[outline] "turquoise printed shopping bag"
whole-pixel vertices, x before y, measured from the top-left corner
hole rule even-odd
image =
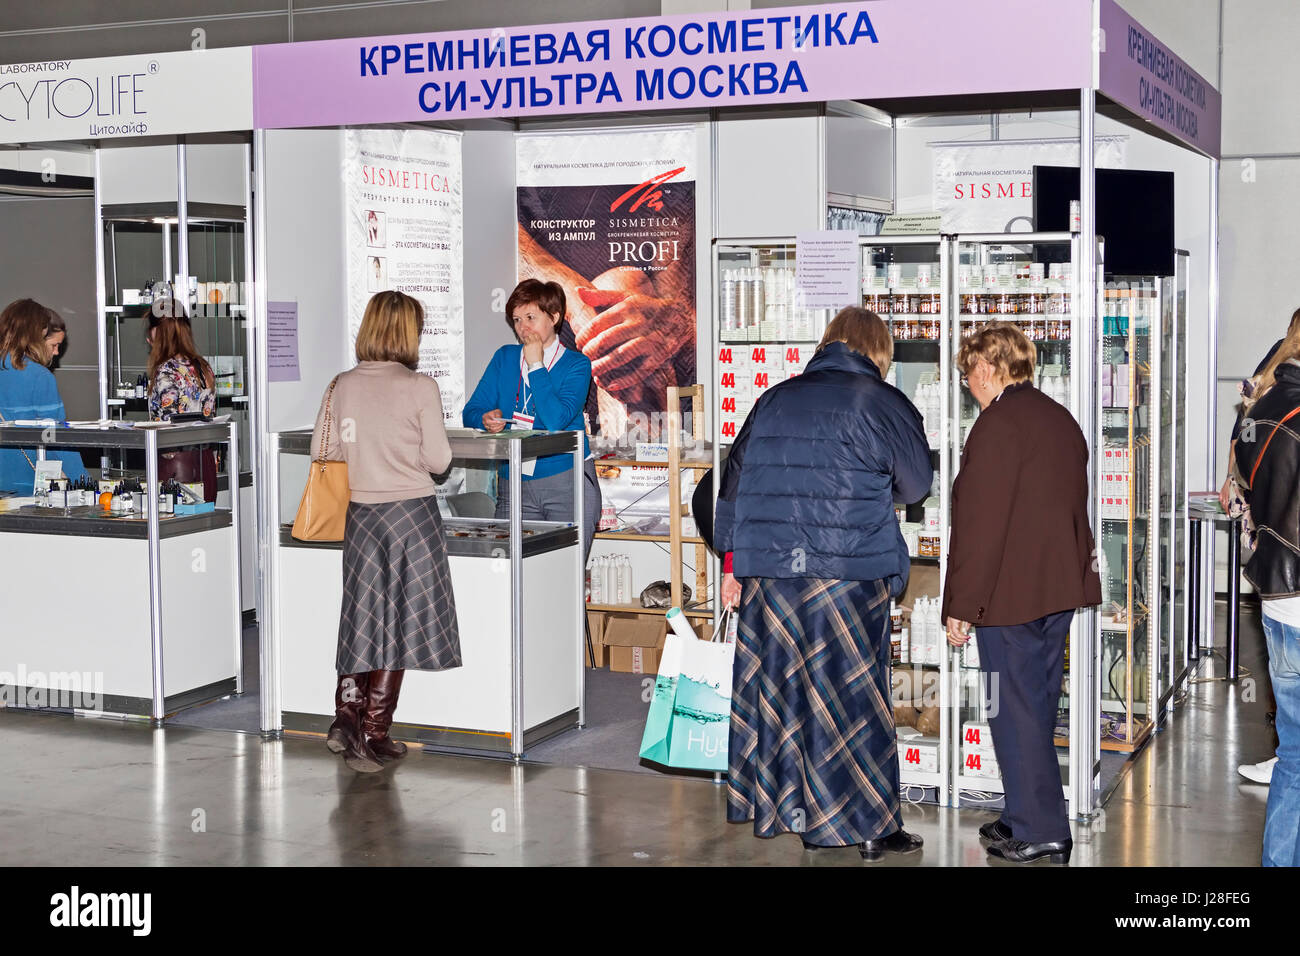
[[[730,722],[732,669],[734,658],[734,644],[699,640],[670,632],[667,636],[640,750],[640,757],[669,767],[721,772],[728,769],[728,739]]]

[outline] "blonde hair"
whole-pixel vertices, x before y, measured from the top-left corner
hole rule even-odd
[[[882,377],[886,374],[892,358],[893,339],[884,321],[875,313],[864,308],[850,306],[841,310],[829,323],[816,351],[819,351],[832,342],[842,342],[850,349],[870,359],[877,367]]]
[[[1275,374],[1278,367],[1285,362],[1300,357],[1300,309],[1296,309],[1292,316],[1286,336],[1271,359],[1260,373],[1251,380],[1252,384],[1251,394],[1246,401],[1247,408],[1255,403],[1265,392],[1275,384]]]
[[[994,321],[985,325],[964,339],[956,357],[956,363],[963,375],[969,375],[979,360],[983,359],[993,367],[995,374],[1009,384],[1033,380],[1036,363],[1036,348],[1019,327],[1013,323]]]
[[[376,293],[367,304],[355,344],[355,353],[358,361],[390,361],[402,364],[413,370],[417,369],[419,357],[419,339],[424,317],[423,309],[419,301],[400,292],[390,290]]]

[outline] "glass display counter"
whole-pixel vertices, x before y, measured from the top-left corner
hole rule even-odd
[[[7,622],[0,636],[0,664],[9,706],[50,708],[80,715],[146,717],[157,723],[181,709],[241,691],[240,553],[235,532],[239,519],[237,496],[229,508],[194,514],[162,513],[157,493],[141,495],[140,509],[115,513],[98,506],[45,507],[26,497],[0,499],[0,588]],[[232,424],[203,423],[145,428],[0,425],[0,447],[23,447],[37,466],[47,450],[99,449],[144,457],[143,489],[158,489],[158,452],[208,444],[226,445],[227,477],[238,470],[238,428]]]
[[[465,429],[448,429],[454,468],[507,465],[512,507],[508,520],[441,516],[459,625],[463,665],[443,671],[408,671],[391,732],[394,737],[431,747],[522,757],[529,746],[584,723],[584,588],[581,515],[583,445],[579,432],[547,432],[490,435]],[[267,545],[273,575],[266,617],[279,674],[264,675],[264,732],[289,731],[324,734],[334,718],[335,659],[342,593],[342,543],[309,543],[295,540],[289,532],[308,472],[311,432],[306,430],[276,434],[272,453],[281,491],[273,526],[280,531]],[[521,476],[526,460],[553,454],[573,454],[576,522],[524,521],[519,510]]]

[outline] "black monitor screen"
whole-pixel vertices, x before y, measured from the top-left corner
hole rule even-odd
[[[1174,268],[1174,173],[1161,171],[1098,169],[1096,173],[1096,199],[1097,233],[1104,238],[1105,273],[1113,275],[1172,275]],[[1064,232],[1070,229],[1070,202],[1080,198],[1080,172],[1077,167],[1034,166],[1033,189],[1035,229],[1039,231]],[[1064,251],[1057,248],[1045,261],[1061,258]]]

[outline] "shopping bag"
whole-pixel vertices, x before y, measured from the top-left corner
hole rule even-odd
[[[642,758],[670,767],[722,772],[727,770],[734,644],[683,637],[670,630],[666,638],[640,751]],[[719,623],[719,632],[726,617],[725,613]]]

